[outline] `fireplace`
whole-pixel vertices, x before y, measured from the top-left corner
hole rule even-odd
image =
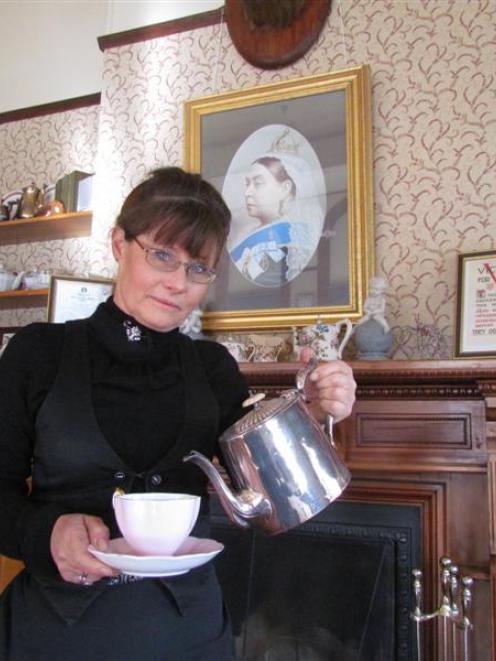
[[[496,469],[496,359],[453,361],[356,361],[351,364],[358,384],[357,399],[351,416],[336,427],[335,438],[340,453],[352,474],[352,480],[338,506],[349,502],[377,505],[411,507],[420,514],[420,554],[418,564],[414,557],[419,547],[412,546],[412,563],[423,571],[423,609],[430,612],[440,604],[439,561],[442,556],[450,556],[462,575],[474,577],[472,658],[477,661],[489,661],[496,658]],[[300,366],[296,363],[247,363],[241,365],[252,391],[265,393],[270,397],[294,386],[296,373]],[[429,622],[422,631],[422,658],[439,661],[450,651],[445,648],[442,629],[437,622]],[[403,655],[401,639],[410,645],[411,626],[407,620],[410,603],[406,608],[396,600],[394,629],[399,652]],[[403,584],[396,575],[395,600],[411,593],[409,576]],[[354,525],[345,519],[344,530]],[[360,524],[368,527],[368,520],[361,520]],[[341,520],[328,525],[343,524]]]
[[[421,514],[418,507],[338,501],[305,524],[282,535],[270,537],[236,528],[225,517],[217,500],[212,501],[212,536],[226,543],[226,549],[215,562],[233,624],[237,656],[240,661],[376,661],[411,660],[416,658],[415,640],[409,614],[412,607],[410,582],[411,571],[420,561]]]

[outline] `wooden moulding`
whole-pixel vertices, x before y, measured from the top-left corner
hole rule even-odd
[[[52,102],[24,108],[7,111],[0,113],[0,124],[27,119],[35,117],[73,110],[94,105],[100,105],[101,96],[100,91],[96,93]]]
[[[487,395],[496,384],[496,359],[481,361],[356,361],[350,363],[357,383],[357,401],[351,416],[336,427],[336,440],[341,453],[352,470],[376,469],[405,472],[432,471],[485,473],[487,465],[486,428]],[[242,364],[242,369],[253,389],[266,392],[270,396],[276,396],[284,389],[294,387],[298,363]]]
[[[218,24],[222,21],[223,9],[219,8],[214,10],[200,13],[180,18],[151,25],[98,37],[98,43],[101,51],[134,43],[167,36],[178,33]]]

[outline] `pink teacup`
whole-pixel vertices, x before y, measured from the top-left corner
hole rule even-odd
[[[138,493],[122,495],[116,492],[113,497],[113,505],[116,518],[121,533],[130,546],[137,552],[147,555],[173,555],[187,537],[193,528],[199,512],[201,498],[195,495],[175,493]]]

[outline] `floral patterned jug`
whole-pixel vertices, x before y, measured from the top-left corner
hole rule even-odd
[[[294,350],[298,358],[303,347],[308,346],[312,348],[316,357],[320,360],[330,360],[341,359],[343,350],[350,338],[353,330],[352,322],[348,319],[344,319],[334,324],[326,323],[318,320],[316,324],[299,328],[293,328],[293,334]],[[343,327],[346,329],[341,339],[341,331]]]

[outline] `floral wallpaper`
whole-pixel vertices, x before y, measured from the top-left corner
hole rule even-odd
[[[53,184],[62,176],[76,169],[94,173],[97,147],[99,107],[93,106],[86,108],[12,122],[0,125],[0,152],[2,156],[0,167],[0,196],[4,196],[34,182],[38,187]],[[29,270],[35,268],[60,273],[73,273],[82,274],[90,272],[88,257],[91,243],[90,237],[75,239],[13,245],[0,245],[0,263],[7,269],[13,271]],[[45,309],[40,308],[0,310],[0,326],[19,326],[45,318]]]
[[[375,219],[376,274],[388,279],[386,316],[395,333],[395,358],[448,358],[452,356],[456,298],[457,253],[495,248],[496,240],[496,5],[493,1],[419,0],[334,0],[326,27],[315,46],[294,65],[276,71],[262,71],[244,61],[231,43],[225,23],[105,51],[101,110],[89,109],[0,126],[0,143],[9,157],[1,166],[0,181],[4,190],[19,186],[41,172],[58,176],[66,163],[97,167],[92,245],[73,251],[73,241],[63,242],[62,254],[76,266],[94,273],[111,274],[114,266],[108,249],[108,232],[124,196],[148,169],[164,163],[182,164],[184,144],[182,106],[187,99],[369,63],[372,76],[373,151]],[[0,245],[0,259],[18,266]]]

